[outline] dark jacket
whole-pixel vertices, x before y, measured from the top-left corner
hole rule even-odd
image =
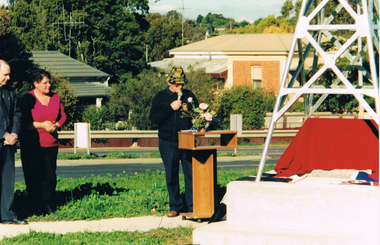
[[[4,111],[2,106],[0,106],[0,140],[1,138],[0,146],[0,150],[3,144],[4,138],[2,138],[7,132],[12,134],[19,135],[20,130],[20,126],[21,114],[18,104],[18,100],[15,91],[7,86],[3,86],[1,89],[3,90],[2,94],[4,105]]]
[[[178,142],[178,131],[182,130],[186,130],[190,129],[192,125],[191,118],[182,116],[183,112],[180,109],[176,111],[173,110],[170,105],[172,102],[178,99],[178,94],[171,92],[168,88],[161,91],[156,94],[153,100],[152,105],[150,112],[150,119],[153,124],[157,124],[159,132],[158,135],[160,139],[162,139],[173,142]],[[183,89],[183,94],[181,98],[182,103],[187,103],[187,99],[192,96],[194,103],[195,106],[198,106],[198,102],[194,94],[190,90]],[[189,105],[188,105],[191,110],[190,103]]]

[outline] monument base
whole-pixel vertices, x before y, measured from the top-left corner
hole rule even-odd
[[[228,184],[227,189],[228,196],[227,201],[227,220],[210,224],[193,231],[193,243],[205,245],[212,244],[310,244],[378,244],[379,240],[379,187],[352,185],[339,185],[340,182],[348,179],[338,178],[308,177],[303,180],[294,184],[271,182],[235,181]]]

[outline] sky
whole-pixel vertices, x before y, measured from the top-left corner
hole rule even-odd
[[[186,19],[196,20],[197,16],[200,14],[204,17],[209,13],[221,14],[227,18],[231,18],[238,22],[245,20],[251,23],[260,18],[265,18],[271,15],[279,16],[282,6],[285,2],[285,0],[157,0],[149,0],[150,13],[155,13],[166,14],[169,10],[175,10],[181,13],[183,9],[183,14]]]
[[[156,13],[165,14],[172,9],[183,14],[186,19],[196,20],[197,16],[200,14],[205,17],[209,12],[222,15],[227,18],[231,18],[238,22],[245,20],[251,23],[260,18],[265,18],[271,15],[279,16],[282,5],[285,3],[285,0],[149,0],[150,13]],[[0,5],[6,4],[7,0],[0,0]]]

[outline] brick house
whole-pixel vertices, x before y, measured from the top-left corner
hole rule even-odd
[[[174,65],[179,65],[183,66],[185,70],[190,65],[203,67],[206,69],[206,73],[224,80],[224,84],[225,88],[243,85],[249,85],[278,93],[281,77],[285,69],[287,59],[294,34],[289,33],[279,34],[240,34],[220,35],[201,41],[172,49],[169,54],[174,57],[150,63],[152,68],[159,68],[168,71]],[[295,71],[298,62],[296,51],[290,71],[291,72]],[[313,59],[307,58],[307,63],[311,65]]]

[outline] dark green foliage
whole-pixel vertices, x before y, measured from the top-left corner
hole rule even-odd
[[[129,74],[121,78],[121,83],[113,85],[110,94],[110,99],[109,104],[115,114],[117,119],[121,119],[128,120],[136,129],[145,130],[153,129],[153,126],[150,121],[149,114],[152,101],[155,94],[166,87],[165,77],[159,77],[154,71],[146,70],[136,77]],[[130,110],[132,114],[129,114]]]
[[[138,74],[145,66],[144,54],[145,50],[144,40],[144,32],[150,27],[144,16],[148,10],[148,0],[104,0],[100,1],[76,0],[69,0],[64,2],[56,0],[44,1],[32,0],[30,1],[12,1],[9,7],[12,21],[12,31],[28,50],[57,50],[78,59],[112,75],[115,80],[124,73],[131,72]],[[71,20],[73,25],[66,24]]]
[[[318,111],[328,111],[336,113],[353,112],[357,110],[359,105],[358,101],[353,95],[345,94],[337,94],[335,95],[328,95],[327,97],[318,109]],[[331,86],[338,77],[331,69],[327,69],[318,80],[318,85]],[[346,76],[348,80],[354,85],[358,85],[358,70],[355,66],[355,68],[351,69]],[[337,66],[340,70],[344,71],[349,64],[348,58],[339,58],[337,61]],[[372,97],[364,96],[365,99],[369,104],[372,108],[375,108],[375,102]],[[368,72],[370,69],[367,55],[363,59],[363,66]],[[363,85],[371,85],[370,81],[364,76],[363,81]],[[320,95],[314,95],[313,99],[314,103],[322,96]],[[331,44],[329,42],[322,46],[327,49],[331,48]],[[308,78],[312,75],[309,70]],[[343,85],[341,81],[339,85]]]
[[[193,66],[189,66],[186,73],[186,77],[189,82],[183,87],[192,91],[195,95],[200,103],[206,103],[210,105],[212,110],[217,110],[218,97],[216,91],[225,85],[220,81],[211,77],[210,75],[206,74],[204,68],[197,68]]]
[[[264,124],[264,118],[266,114],[265,95],[264,91],[259,89],[253,89],[247,86],[240,86],[238,87],[234,87],[228,90],[225,90],[221,96],[220,100],[219,109],[217,113],[220,120],[220,126],[226,129],[230,127],[230,114],[241,114],[243,121],[243,129],[257,129],[261,128]]]
[[[11,82],[8,84],[13,86],[20,97],[23,93],[31,87],[24,88],[24,84],[27,84],[27,81],[29,81],[29,72],[36,67],[30,59],[31,53],[25,50],[25,45],[10,31],[11,25],[11,19],[6,9],[0,9],[0,24],[1,28],[0,33],[0,59],[4,60],[10,64],[11,70]],[[21,91],[21,93],[18,92]]]
[[[83,122],[87,122],[91,124],[90,125],[91,130],[104,130],[106,126],[109,122],[113,120],[114,117],[112,113],[107,106],[104,106],[98,107],[95,105],[91,105],[86,108],[83,113],[82,120]]]
[[[176,19],[174,14],[170,15],[161,15],[157,13],[152,14],[147,14],[146,18],[150,25],[149,30],[145,33],[146,37],[146,43],[148,51],[148,62],[161,60],[169,57],[169,50],[175,48],[181,44],[182,24],[178,18]]]
[[[81,116],[78,107],[78,101],[77,97],[74,93],[73,89],[70,85],[69,79],[65,77],[54,74],[54,71],[51,72],[52,77],[51,80],[52,88],[52,92],[56,93],[60,98],[64,108],[67,118],[67,119],[63,127],[64,130],[74,130],[74,123],[80,121]]]
[[[216,14],[208,13],[202,21],[204,25],[210,25],[214,27],[214,28],[218,28],[223,27],[227,25],[229,26],[230,22],[232,23],[236,23],[234,19],[230,18],[226,18],[221,14]]]
[[[198,15],[196,21],[197,25],[198,24],[202,23],[202,20],[205,18],[201,15]]]

